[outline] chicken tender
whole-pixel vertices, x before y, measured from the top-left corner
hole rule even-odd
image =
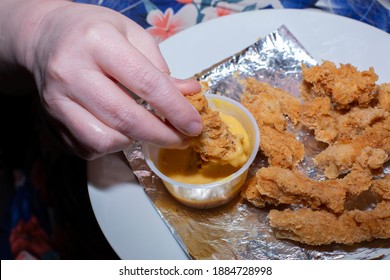
[[[384,109],[390,112],[390,83],[384,83],[379,86],[378,93],[379,107]]]
[[[380,198],[386,200],[390,200],[390,174],[386,174],[382,179],[378,179],[373,181],[373,186],[371,187],[371,191],[375,193]]]
[[[311,245],[322,245],[334,243],[348,244],[352,244],[375,239],[385,239],[390,238],[390,201],[383,201],[377,205],[374,209],[366,211],[356,210],[346,211],[339,215],[325,211],[320,211],[304,208],[293,211],[289,209],[283,211],[271,210],[268,216],[270,224],[273,229],[277,238],[288,239]]]
[[[383,150],[388,155],[390,155],[390,117],[388,117],[382,122],[377,123],[371,127],[367,128],[363,134],[357,137],[351,142],[333,144],[317,155],[314,159],[315,163],[319,168],[324,170],[325,175],[329,178],[337,178],[340,174],[348,172],[351,168],[357,157],[366,146]]]
[[[273,166],[279,166],[285,168],[289,168],[294,166],[303,159],[304,155],[304,145],[298,141],[293,133],[286,131],[279,131],[273,128],[266,126],[260,128],[261,138],[260,147],[263,152],[268,158],[268,163]]]
[[[241,102],[252,114],[256,120],[259,127],[261,135],[260,148],[264,154],[268,157],[269,164],[289,168],[294,166],[304,158],[304,146],[296,138],[293,133],[287,131],[288,121],[287,116],[295,126],[299,121],[301,105],[299,100],[283,90],[273,87],[268,84],[260,82],[252,78],[246,79],[246,88],[241,98]]]
[[[329,96],[337,109],[348,109],[356,103],[362,107],[367,107],[376,96],[377,88],[376,82],[379,78],[371,66],[368,71],[358,71],[357,68],[349,64],[340,64],[339,68],[332,62],[328,61],[324,61],[321,65],[308,68],[304,65],[302,67],[303,82],[301,88],[301,93],[304,99],[309,100],[314,97],[323,96]]]
[[[266,202],[265,200],[260,194],[257,188],[257,183],[258,179],[255,176],[251,178],[246,182],[246,186],[244,189],[241,193],[241,196],[248,201],[254,205],[255,207],[262,208],[266,206]]]
[[[196,93],[198,94],[186,95],[186,97],[200,114],[203,122],[203,130],[199,135],[190,139],[190,145],[194,150],[195,152],[199,153],[200,157],[203,162],[215,162],[224,164],[231,162],[236,154],[236,150],[240,142],[240,140],[229,131],[227,124],[223,122],[218,111],[215,111],[210,108],[208,102],[203,93]]]
[[[254,81],[248,82],[242,101],[256,118],[261,132],[261,149],[268,158],[269,166],[259,169],[243,191],[242,196],[256,207],[262,208],[270,205],[290,207],[286,210],[271,210],[268,217],[277,238],[284,238],[311,245],[322,245],[334,243],[351,244],[383,238],[390,238],[390,174],[383,175],[384,165],[390,158],[390,83],[376,84],[378,77],[371,66],[368,71],[358,71],[356,67],[349,64],[342,64],[338,67],[330,61],[325,61],[321,65],[308,68],[303,65],[302,75],[303,79],[300,90],[304,103],[286,98],[284,92]],[[290,122],[294,125],[301,124],[314,132],[315,139],[329,145],[313,158],[318,173],[322,171],[328,179],[317,181],[303,174],[298,163],[304,158],[304,147],[287,128]]]
[[[286,117],[287,115],[293,124],[298,124],[300,117],[301,103],[298,98],[296,98],[287,92],[277,88],[275,88],[266,83],[259,82],[253,78],[247,78],[245,90],[241,98],[241,102],[252,114],[258,123],[259,127],[268,126],[272,127],[279,131],[285,130],[287,126],[287,121]]]
[[[318,181],[305,176],[297,170],[290,170],[275,166],[260,169],[256,175],[257,181],[253,180],[248,194],[244,193],[244,196],[250,195],[251,201],[255,201],[258,207],[262,205],[271,204],[277,205],[281,204],[300,205],[308,206],[314,209],[318,209],[325,208],[336,213],[340,213],[344,211],[344,204],[346,199],[352,196],[356,196],[370,188],[372,184],[372,176],[371,169],[383,164],[387,157],[380,157],[382,161],[378,160],[378,155],[384,155],[383,151],[370,148],[366,148],[357,159],[352,170],[348,175],[341,179]],[[253,190],[253,185],[258,189],[257,193]]]
[[[345,211],[340,214],[336,214],[326,211],[320,211],[304,208],[293,211],[289,209],[283,211],[271,210],[268,217],[270,221],[270,225],[274,230],[277,238],[288,239],[311,245],[324,245],[333,243],[348,244],[352,244],[375,239],[385,239],[390,238],[390,173],[380,179],[373,180],[370,191],[376,194],[382,200],[373,210],[357,210]]]
[[[340,112],[332,109],[332,105],[329,97],[317,97],[312,100],[305,102],[302,106],[301,122],[310,129],[314,130],[316,140],[331,144],[338,142],[344,143],[353,140],[366,132],[367,128],[371,127],[376,123],[385,120],[390,114],[386,109],[375,107],[369,107],[365,108],[353,107],[347,112]]]
[[[318,97],[306,102],[302,105],[301,122],[310,129],[314,130],[316,140],[321,141],[326,143],[330,143],[334,142],[338,135],[339,131],[337,126],[337,122],[332,111],[331,102],[329,97]]]

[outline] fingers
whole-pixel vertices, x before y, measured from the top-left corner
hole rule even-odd
[[[202,89],[200,83],[194,79],[187,79],[183,80],[171,77],[171,80],[175,85],[178,89],[178,90],[184,94],[192,94],[200,92]]]
[[[54,100],[49,106],[49,112],[56,127],[59,135],[64,141],[67,146],[80,157],[90,160],[109,153],[120,151],[131,144],[132,139],[111,128],[100,121],[87,110],[74,101],[67,98],[62,99],[64,100]]]
[[[134,22],[126,18],[127,22],[127,28],[126,35],[127,41],[131,44],[138,50],[158,69],[162,72],[168,74],[170,73],[169,68],[167,64],[160,51],[157,41],[147,32],[140,26]]]
[[[48,107],[52,110],[51,114],[61,121],[64,126],[61,130],[61,136],[65,139],[66,143],[82,157],[90,159],[106,153],[110,153],[122,150],[130,144],[132,139],[136,139],[156,145],[164,147],[183,147],[184,136],[175,129],[168,123],[164,123],[161,119],[157,117],[136,102],[114,82],[106,77],[101,72],[78,73],[78,78],[84,82],[70,87],[71,99],[64,99],[46,100],[50,103]],[[78,135],[77,139],[72,137],[72,135]]]
[[[146,32],[139,26],[130,21],[129,24],[130,27],[127,31],[127,38],[130,43],[137,49],[158,69],[163,73],[170,75],[169,68],[165,60],[162,55],[159,47],[157,42],[150,34]],[[184,94],[188,94],[200,92],[201,88],[200,83],[194,79],[186,79],[184,80],[171,77],[171,81],[173,82],[180,92]],[[137,34],[136,38],[134,35]]]
[[[182,94],[172,81],[168,75],[164,74],[146,57],[132,45],[128,43],[124,37],[113,33],[108,44],[104,42],[94,52],[94,58],[100,67],[126,87],[144,99],[157,111],[169,120],[174,127],[183,133],[192,136],[199,134],[202,128],[201,118],[198,113]],[[176,81],[182,88],[185,83]]]

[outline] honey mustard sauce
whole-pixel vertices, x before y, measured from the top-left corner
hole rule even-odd
[[[231,175],[240,169],[245,164],[248,159],[250,151],[250,146],[249,137],[244,128],[238,120],[232,116],[220,113],[222,119],[228,126],[229,131],[239,140],[235,151],[227,163],[204,163],[200,164],[199,156],[190,148],[182,150],[162,149],[160,150],[158,160],[158,166],[161,172],[172,179],[179,182],[190,184],[206,184],[221,180]]]

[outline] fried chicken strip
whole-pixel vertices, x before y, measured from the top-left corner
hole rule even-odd
[[[374,180],[372,182],[371,192],[375,193],[382,201],[376,205],[374,209],[365,211],[361,210],[356,210],[346,211],[339,215],[325,211],[318,211],[311,209],[304,208],[293,211],[289,209],[283,211],[271,210],[268,217],[270,221],[270,224],[278,238],[288,239],[311,245],[322,245],[334,243],[347,244],[352,244],[379,238],[390,238],[390,174],[386,174],[383,178]]]
[[[364,133],[354,139],[353,141],[344,143],[336,143],[328,147],[320,153],[313,159],[319,168],[324,170],[325,175],[329,178],[337,178],[340,174],[348,172],[351,168],[357,157],[366,146],[383,150],[388,155],[390,155],[390,117],[388,117],[382,122],[375,123],[372,127],[367,128]]]
[[[302,67],[303,82],[300,89],[302,97],[306,100],[311,100],[313,97],[326,96],[330,97],[337,109],[347,109],[356,103],[362,107],[368,106],[375,97],[377,89],[376,81],[379,79],[373,68],[371,66],[368,71],[358,71],[357,68],[349,64],[340,64],[339,68],[332,62],[328,61],[324,61],[321,65],[308,68],[304,65]]]
[[[375,168],[384,161],[388,157],[383,157],[384,153],[382,150],[375,150],[371,148],[366,148],[358,158],[351,172],[342,179],[338,179],[322,181],[317,181],[307,177],[296,170],[290,170],[275,166],[260,169],[256,175],[257,180],[253,179],[243,195],[257,207],[263,207],[267,204],[279,205],[279,204],[302,205],[308,206],[314,209],[326,208],[335,213],[342,213],[345,209],[344,204],[347,197],[356,196],[370,188],[372,184],[372,177],[371,168]],[[382,155],[382,162],[378,162],[378,156]]]
[[[384,83],[380,85],[378,91],[378,95],[379,107],[384,109],[390,112],[390,83]]]
[[[331,102],[329,97],[317,97],[313,99],[306,102],[302,105],[301,118],[301,123],[310,129],[314,130],[316,140],[321,141],[327,143],[332,143],[337,138],[338,134],[338,130],[337,123],[335,119],[334,114],[331,107]]]
[[[365,108],[353,107],[347,112],[342,112],[332,109],[332,105],[329,97],[318,97],[306,102],[302,105],[301,122],[310,129],[314,130],[316,140],[331,144],[337,141],[342,142],[353,140],[360,135],[364,134],[367,128],[371,127],[376,123],[382,121],[387,118],[390,114],[386,109],[378,107],[369,107]]]
[[[326,211],[320,211],[304,208],[293,211],[289,209],[283,211],[271,210],[268,216],[270,224],[274,231],[277,238],[288,239],[311,245],[322,245],[334,243],[348,244],[352,244],[375,239],[383,239],[390,238],[390,201],[382,201],[372,210],[365,211],[357,210],[346,211],[340,215],[336,215]]]
[[[287,116],[295,126],[299,121],[301,104],[299,100],[283,90],[273,87],[266,83],[262,83],[252,78],[246,79],[246,88],[241,98],[241,102],[252,114],[256,120],[259,127],[261,135],[260,148],[264,154],[268,157],[269,164],[288,168],[295,166],[304,156],[304,145],[298,141],[293,134],[286,129],[288,124]]]
[[[258,180],[256,176],[255,176],[251,178],[246,182],[246,186],[241,193],[241,196],[255,206],[255,207],[262,208],[266,206],[266,202],[265,200],[260,194],[257,188],[257,182]]]
[[[374,180],[371,189],[371,191],[378,195],[381,198],[385,200],[390,200],[390,174],[387,174],[381,179]]]
[[[207,100],[201,91],[200,93],[190,95],[186,95],[186,97],[200,114],[203,122],[203,130],[199,135],[190,139],[190,145],[200,156],[202,161],[207,162],[215,162],[224,164],[230,162],[235,155],[239,139],[232,134],[229,130],[227,124],[222,121],[218,111],[215,111],[210,108]]]
[[[304,148],[303,144],[298,141],[293,133],[286,131],[279,131],[273,128],[266,126],[260,127],[261,138],[260,147],[263,152],[268,158],[268,163],[273,166],[277,166],[285,168],[289,168],[294,166],[303,159],[304,155]]]
[[[241,97],[241,102],[252,114],[260,127],[267,126],[272,127],[279,131],[285,130],[287,126],[287,121],[286,117],[287,115],[294,125],[299,122],[301,106],[300,100],[289,93],[277,88],[273,87],[267,83],[260,82],[253,78],[247,78],[244,92]]]

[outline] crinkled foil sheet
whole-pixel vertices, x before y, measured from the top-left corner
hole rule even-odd
[[[187,207],[177,202],[166,190],[160,179],[151,172],[144,159],[140,143],[136,142],[124,151],[132,169],[156,209],[168,226],[174,236],[191,258],[196,259],[245,259],[249,260],[272,259],[379,259],[390,255],[390,240],[378,240],[351,246],[336,245],[322,246],[308,246],[286,240],[279,240],[275,238],[267,219],[269,209],[259,209],[246,202],[239,196],[228,204],[215,209],[205,210],[199,210]],[[234,55],[196,75],[199,80],[206,81],[209,85],[211,93],[225,95],[238,101],[242,91],[242,85],[240,79],[251,76],[288,91],[294,95],[299,96],[298,86],[301,81],[301,63],[311,66],[317,63],[285,26],[281,27],[239,53]],[[321,179],[322,175],[317,172],[311,160],[312,156],[317,153],[320,148],[308,133],[304,131],[295,131],[298,138],[305,143],[307,155],[300,167],[308,175],[313,178]],[[259,167],[268,165],[265,157],[260,153],[251,168],[252,175]]]

